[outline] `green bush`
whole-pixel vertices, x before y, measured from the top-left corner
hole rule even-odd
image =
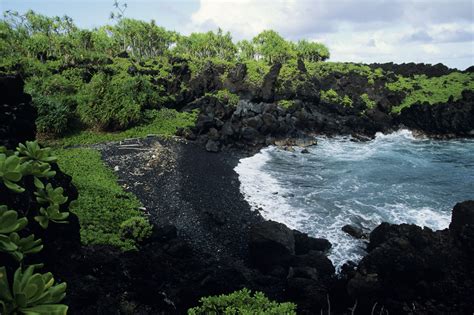
[[[225,104],[227,104],[233,107],[236,107],[240,99],[238,95],[233,93],[232,93],[226,89],[222,89],[224,90],[219,90],[215,92],[205,94],[208,96],[212,96],[216,97],[219,101]]]
[[[247,67],[247,74],[245,80],[252,88],[258,88],[262,86],[263,84],[264,79],[265,75],[269,72],[270,68],[270,67],[267,63],[262,60],[263,61],[250,60],[246,60],[245,63]]]
[[[361,99],[366,106],[367,109],[371,109],[375,108],[376,104],[376,102],[370,99],[370,98],[367,93],[365,93],[361,95]]]
[[[82,121],[91,127],[103,130],[121,130],[139,122],[144,108],[151,106],[158,101],[158,96],[153,86],[145,76],[131,76],[127,73],[123,72],[110,76],[102,73],[95,74],[90,82],[82,88],[79,94],[77,112]]]
[[[405,98],[401,103],[401,104],[392,108],[392,113],[398,113],[404,108],[409,107],[416,103],[428,102],[429,104],[444,103],[448,101],[451,96],[455,100],[461,99],[462,90],[474,90],[474,74],[468,73],[453,72],[453,73],[443,76],[429,78],[424,75],[417,75],[412,78],[409,78],[398,76],[397,81],[386,84],[386,87],[391,91],[401,92],[406,94]]]
[[[326,91],[322,90],[320,92],[320,98],[323,102],[331,104],[340,104],[346,107],[351,107],[353,103],[352,99],[347,95],[342,96],[344,97],[339,96],[337,92],[332,89],[330,89]]]
[[[66,132],[68,128],[69,121],[72,115],[70,109],[59,100],[53,97],[39,96],[34,99],[34,104],[37,109],[38,115],[36,122],[37,130],[42,133],[51,135],[56,136],[60,135]]]
[[[292,303],[281,303],[270,301],[262,292],[256,292],[252,295],[250,290],[246,289],[242,289],[231,294],[201,298],[199,302],[203,305],[187,310],[189,315],[214,315],[223,314],[228,315],[243,314],[258,314],[291,315],[296,314],[296,305]]]
[[[340,99],[340,98],[338,94],[335,90],[331,89],[327,90],[328,91],[321,90],[320,95],[321,101],[328,103],[339,103]]]
[[[142,241],[151,236],[152,232],[152,225],[148,221],[148,220],[143,217],[137,217],[139,216],[128,219],[120,224],[120,234],[123,239],[131,239],[138,243]]]
[[[295,105],[295,101],[293,100],[281,100],[279,101],[278,102],[278,106],[282,107],[283,108],[288,109]]]

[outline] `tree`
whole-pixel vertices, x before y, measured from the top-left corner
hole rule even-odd
[[[279,62],[284,63],[294,55],[294,51],[290,42],[288,42],[276,32],[272,30],[265,30],[252,39],[255,46],[257,56],[257,60],[260,57],[269,63]]]
[[[193,33],[188,36],[183,36],[179,38],[177,45],[174,51],[176,53],[188,57],[192,57],[201,59],[206,58],[218,58],[229,61],[234,59],[238,49],[232,41],[232,38],[229,32],[224,33],[220,27],[216,33],[210,31],[206,33]]]
[[[237,43],[238,56],[239,58],[244,60],[255,59],[256,55],[256,51],[255,47],[252,42],[251,42],[247,40],[242,40]]]
[[[329,58],[330,56],[328,48],[324,45],[320,43],[314,42],[310,42],[306,40],[300,40],[296,45],[295,49],[298,57],[306,61],[315,62],[319,61],[323,61]]]

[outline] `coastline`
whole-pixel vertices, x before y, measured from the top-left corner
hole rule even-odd
[[[210,256],[218,260],[227,259],[236,259],[245,260],[248,249],[248,238],[250,226],[264,220],[257,211],[253,211],[241,193],[238,175],[234,170],[243,154],[236,152],[209,153],[197,144],[178,140],[149,137],[147,138],[100,145],[104,161],[118,174],[120,182],[127,190],[135,194],[142,202],[151,221],[158,227],[170,224],[176,226],[179,236],[188,242],[196,253]]]

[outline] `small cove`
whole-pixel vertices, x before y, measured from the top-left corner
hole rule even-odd
[[[298,148],[294,153],[270,147],[249,158],[242,159],[236,168],[241,184],[241,191],[253,209],[258,210],[267,219],[278,221],[313,236],[326,238],[334,244],[329,257],[338,268],[347,260],[359,261],[364,254],[365,243],[352,238],[341,231],[342,226],[350,224],[369,231],[382,222],[415,224],[436,230],[448,228],[452,207],[458,202],[474,198],[474,140],[461,139],[445,141],[414,137],[408,130],[402,130],[388,135],[378,134],[375,139],[367,142],[356,142],[349,137],[317,137],[318,145],[311,147],[308,154],[302,154]]]

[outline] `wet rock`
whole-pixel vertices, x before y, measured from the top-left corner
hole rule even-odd
[[[471,136],[474,129],[474,91],[466,90],[462,92],[462,98],[458,101],[432,105],[427,103],[421,104],[415,104],[402,110],[396,122],[404,125],[409,128],[421,130],[426,133],[436,135],[441,135],[452,134],[456,136]]]
[[[342,227],[342,231],[343,231],[349,235],[357,239],[367,239],[368,237],[367,235],[362,229],[352,225],[346,225]]]
[[[312,250],[324,252],[327,252],[332,246],[328,240],[320,238],[314,238],[309,236],[305,233],[300,232],[294,229],[295,247],[295,251],[296,255],[300,255],[305,254]]]
[[[268,271],[272,265],[286,265],[295,253],[295,241],[293,231],[288,228],[283,224],[272,221],[266,221],[261,223],[253,225],[250,231],[249,249],[250,253],[250,259],[252,263],[263,271]]]
[[[456,204],[456,205],[453,209],[452,215],[452,219],[451,223],[449,227],[450,233],[460,245],[462,247],[474,254],[474,201],[472,200]]]
[[[450,230],[434,231],[429,229],[407,224],[398,225],[383,223],[371,232],[368,248],[369,254],[364,257],[358,265],[356,270],[348,272],[350,279],[347,285],[347,290],[352,298],[359,300],[358,309],[363,312],[370,311],[375,302],[383,305],[392,313],[402,313],[407,301],[419,301],[419,308],[455,310],[462,313],[472,309],[474,305],[467,297],[474,294],[474,275],[472,271],[472,261],[474,257],[471,245],[474,241],[474,235],[468,227],[473,227],[470,223],[473,201],[468,201],[455,206]],[[435,304],[427,305],[428,300],[434,301]],[[459,234],[462,230],[461,240]]]
[[[331,277],[335,274],[335,268],[332,263],[323,252],[311,250],[307,253],[302,255],[293,256],[289,266],[296,267],[310,267],[314,268],[318,271],[319,277],[327,279]]]

